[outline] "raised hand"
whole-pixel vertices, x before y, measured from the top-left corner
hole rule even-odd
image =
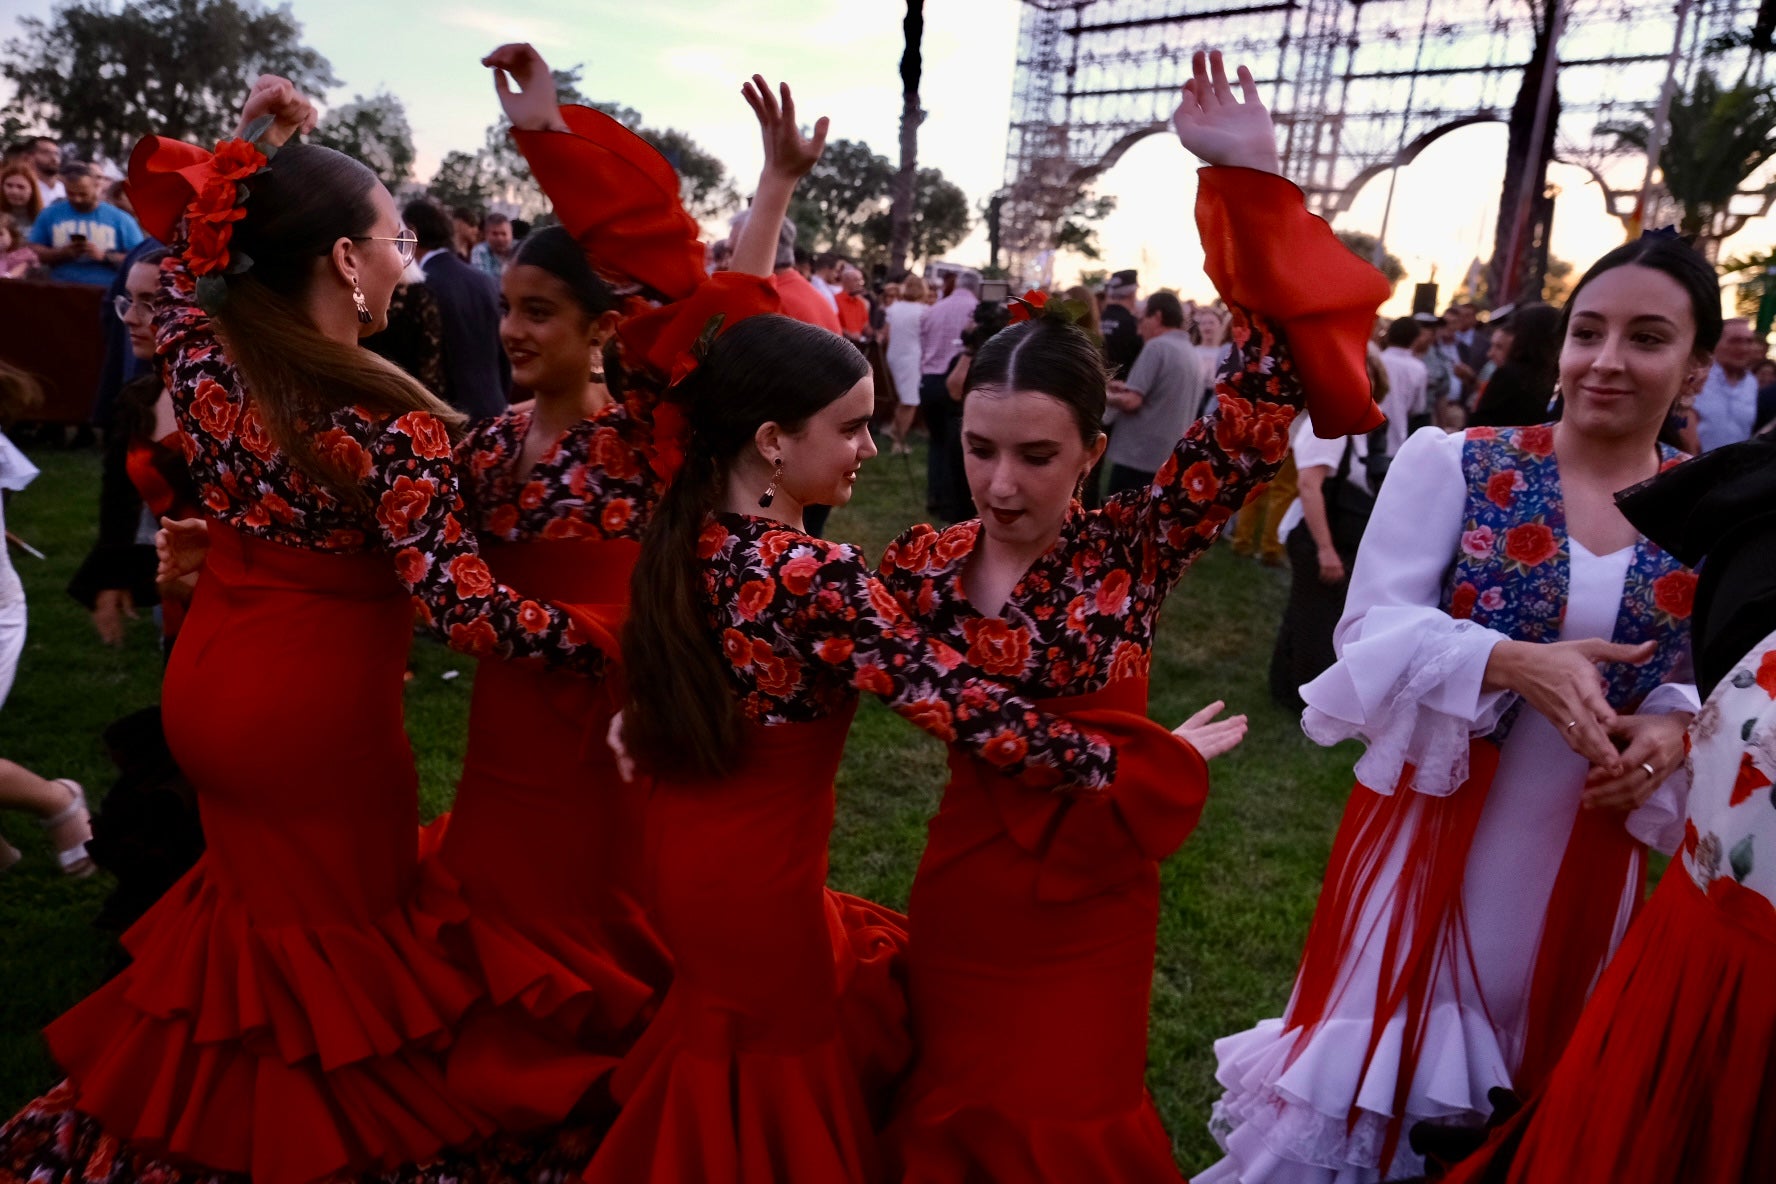
[[[529,43],[509,43],[499,47],[481,60],[481,64],[493,69],[495,86],[504,112],[514,128],[521,130],[569,130],[560,115],[557,91],[552,73],[542,56]]]
[[[780,84],[780,99],[761,75],[754,75],[752,80],[743,85],[742,92],[758,119],[763,142],[766,172],[794,181],[807,174],[822,155],[829,126],[829,119],[823,116],[816,121],[812,139],[803,136],[796,121],[794,101],[788,83]]]
[[[1214,717],[1226,707],[1223,701],[1215,701],[1199,711],[1173,730],[1173,734],[1186,741],[1207,761],[1231,750],[1243,741],[1247,731],[1247,718],[1244,714],[1217,721]]]
[[[1249,69],[1239,66],[1237,73],[1241,94],[1236,96],[1226,74],[1222,54],[1217,50],[1206,54],[1200,50],[1192,56],[1193,78],[1184,85],[1181,101],[1171,120],[1182,145],[1209,165],[1245,167],[1272,173],[1281,173],[1272,122]]]
[[[318,119],[317,109],[287,78],[269,74],[260,76],[255,82],[243,107],[240,121],[235,133],[237,137],[243,136],[252,123],[264,116],[270,115],[274,121],[261,136],[259,142],[264,146],[279,147],[293,136],[312,131]]]

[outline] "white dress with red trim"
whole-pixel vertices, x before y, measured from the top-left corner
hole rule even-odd
[[[1489,1088],[1520,1086],[1525,1057],[1554,1059],[1576,1016],[1603,960],[1620,941],[1641,900],[1644,844],[1671,853],[1679,843],[1688,779],[1680,770],[1632,814],[1579,811],[1588,764],[1566,745],[1557,727],[1507,694],[1482,689],[1489,653],[1500,640],[1657,639],[1662,655],[1644,668],[1612,670],[1612,703],[1646,713],[1697,709],[1694,687],[1674,681],[1685,657],[1693,577],[1648,541],[1601,557],[1567,536],[1549,428],[1447,435],[1434,427],[1416,433],[1394,461],[1362,546],[1336,639],[1339,663],[1303,690],[1307,733],[1324,745],[1358,737],[1367,743],[1288,1012],[1215,1044],[1223,1095],[1210,1124],[1227,1157],[1194,1178],[1201,1184],[1363,1184],[1420,1175],[1425,1166],[1403,1137],[1419,1121],[1479,1126],[1490,1113]]]

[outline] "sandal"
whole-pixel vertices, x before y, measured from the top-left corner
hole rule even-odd
[[[71,801],[65,809],[48,818],[40,820],[39,825],[48,832],[75,822],[80,824],[78,829],[85,832],[85,837],[65,847],[58,848],[57,857],[63,874],[70,877],[81,878],[91,875],[97,868],[86,849],[86,843],[91,837],[90,815],[82,787],[71,779],[59,778],[53,781],[68,788],[71,795]]]

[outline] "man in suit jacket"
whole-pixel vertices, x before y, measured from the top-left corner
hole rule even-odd
[[[437,205],[423,198],[410,202],[403,211],[403,218],[418,240],[416,257],[439,307],[443,331],[444,399],[474,420],[501,414],[506,408],[510,369],[499,340],[499,295],[496,281],[458,257],[453,250],[454,232],[449,216]]]

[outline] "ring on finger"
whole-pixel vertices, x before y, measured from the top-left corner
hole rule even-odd
[[[1639,767],[1651,778],[1657,779],[1657,774],[1653,765],[1649,762],[1642,762]]]
[[[1577,727],[1579,723],[1579,721],[1575,719],[1567,724],[1564,730],[1568,732]]]

